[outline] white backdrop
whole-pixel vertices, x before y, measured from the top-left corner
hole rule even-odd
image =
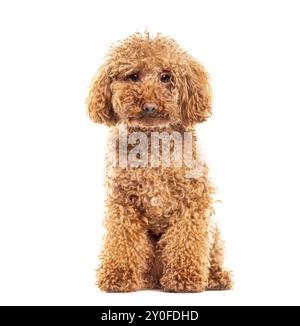
[[[300,247],[299,156],[299,120],[300,116],[299,81],[300,72],[299,21],[299,2],[286,0],[278,1],[214,1],[210,0],[128,1],[12,1],[0,2],[0,304],[101,305],[224,305],[299,304],[300,274],[299,251]],[[214,116],[198,128],[210,166],[212,176],[219,189],[219,198],[223,201],[216,210],[227,246],[227,265],[234,270],[236,285],[234,291],[191,294],[176,294],[148,291],[125,294],[102,294],[95,286],[95,271],[102,233],[103,193],[103,151],[106,127],[92,124],[87,117],[84,103],[90,81],[110,44],[136,31],[144,31],[147,27],[152,33],[159,32],[173,37],[186,49],[201,60],[211,74],[214,93]]]

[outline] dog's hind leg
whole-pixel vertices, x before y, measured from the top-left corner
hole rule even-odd
[[[219,228],[216,225],[213,234],[213,244],[210,253],[210,260],[209,279],[208,284],[206,290],[228,290],[232,288],[233,284],[232,278],[231,276],[231,272],[223,268],[224,258],[224,244],[222,240]]]

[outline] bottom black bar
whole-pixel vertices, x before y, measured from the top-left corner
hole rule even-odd
[[[19,306],[14,307],[8,306],[6,307],[0,307],[0,323],[8,320],[11,323],[18,322],[47,322],[56,324],[60,322],[88,322],[93,325],[99,325],[99,322],[121,322],[124,324],[133,325],[140,322],[164,322],[171,321],[198,322],[209,320],[215,322],[219,320],[223,322],[227,321],[231,322],[235,320],[241,322],[247,321],[247,323],[257,323],[263,312],[267,312],[268,319],[275,318],[278,323],[281,317],[286,322],[288,316],[292,317],[291,311],[296,312],[296,307],[233,307],[217,306],[213,307],[209,306],[202,307],[194,306],[115,306],[106,307],[102,306],[85,307],[67,306],[68,307],[58,306],[47,307]]]

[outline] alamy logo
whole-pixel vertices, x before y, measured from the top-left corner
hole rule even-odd
[[[189,131],[181,133],[177,131],[168,132],[166,131],[159,132],[155,131],[147,133],[140,131],[129,132],[126,125],[121,125],[119,128],[119,135],[114,144],[114,150],[115,156],[113,160],[113,165],[117,167],[126,168],[128,167],[133,168],[166,168],[170,167],[175,168],[179,168],[184,167],[187,171],[186,176],[190,178],[197,177],[202,174],[203,167],[203,163],[193,138],[193,132]]]

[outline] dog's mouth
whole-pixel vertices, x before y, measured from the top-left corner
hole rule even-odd
[[[172,120],[169,115],[155,114],[153,115],[143,115],[139,116],[131,117],[128,118],[128,123],[134,125],[138,126],[139,125],[148,127],[159,126],[166,126],[170,124]]]
[[[120,120],[129,125],[135,127],[141,127],[150,128],[157,127],[161,128],[167,127],[171,125],[176,125],[180,124],[181,120],[180,116],[173,107],[169,109],[165,108],[160,108],[154,113],[142,111],[141,106],[134,106],[136,107],[125,108],[122,110],[128,113],[120,116]]]

